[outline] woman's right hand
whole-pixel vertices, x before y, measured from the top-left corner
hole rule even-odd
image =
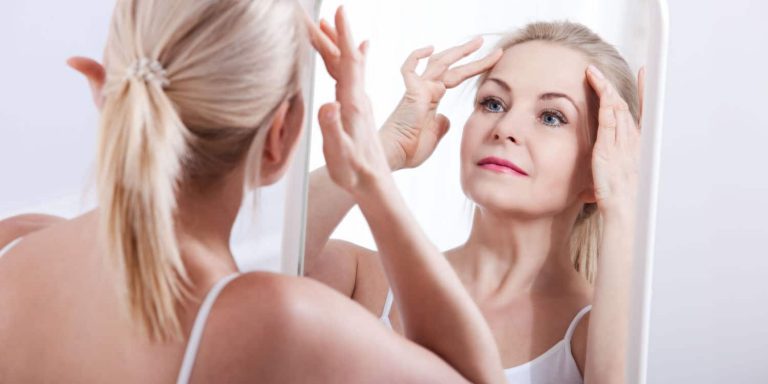
[[[331,43],[309,19],[308,24],[313,44],[321,55],[329,73],[336,81],[336,102],[324,104],[319,110],[319,121],[323,139],[323,151],[329,176],[338,185],[354,196],[359,204],[362,197],[371,196],[370,192],[378,192],[378,187],[385,186],[390,187],[391,174],[386,157],[376,133],[370,101],[365,92],[364,79],[366,44],[355,46],[349,25],[342,7],[338,8],[335,16],[336,30]]]
[[[457,61],[477,51],[481,46],[483,41],[481,37],[477,37],[467,42],[433,55],[433,47],[425,47],[412,52],[401,67],[401,72],[407,90],[395,110],[389,117],[379,132],[391,169],[395,170],[419,166],[432,154],[438,143],[447,132],[450,124],[446,116],[437,113],[437,108],[447,89],[454,88],[466,80],[493,67],[503,54],[500,48],[481,59],[459,66],[451,68]],[[427,66],[421,75],[416,73],[417,62],[428,57]]]

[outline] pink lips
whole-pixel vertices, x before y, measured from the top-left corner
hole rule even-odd
[[[513,163],[509,161],[500,158],[494,157],[488,157],[479,161],[477,165],[481,167],[486,169],[504,173],[513,173],[525,176],[529,175],[519,167]]]

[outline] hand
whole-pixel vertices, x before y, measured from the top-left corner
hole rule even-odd
[[[323,105],[319,112],[320,127],[323,135],[323,150],[329,175],[333,181],[356,197],[364,194],[384,180],[391,178],[390,171],[385,155],[374,128],[374,122],[369,99],[364,91],[365,44],[355,48],[349,25],[342,7],[338,8],[335,17],[336,29],[338,33],[334,35],[333,44],[338,50],[338,54],[329,54],[330,47],[317,37],[321,31],[311,22],[309,26],[313,44],[320,53],[330,74],[336,81],[336,102]]]
[[[640,130],[633,117],[626,102],[621,97],[613,85],[596,67],[590,65],[587,71],[587,79],[599,98],[598,127],[597,138],[593,148],[592,163],[595,193],[598,208],[603,214],[627,211],[631,212],[635,209],[640,149]],[[641,69],[639,76],[641,85],[639,90],[642,101],[643,72]]]
[[[449,129],[450,122],[445,116],[436,112],[438,106],[447,89],[454,88],[466,80],[491,68],[502,57],[502,50],[498,48],[484,58],[456,67],[450,68],[454,63],[478,50],[482,44],[482,38],[478,37],[463,44],[432,55],[433,47],[425,47],[412,52],[401,67],[406,89],[403,97],[380,131],[382,142],[387,152],[390,166],[393,170],[416,167],[425,161],[433,152],[439,142]],[[420,76],[415,71],[419,60],[429,57],[427,67]]]
[[[380,136],[391,170],[415,167],[424,162],[432,153],[449,128],[449,121],[444,115],[436,113],[437,108],[447,89],[454,88],[466,80],[491,68],[502,57],[502,50],[498,49],[481,59],[453,68],[449,66],[478,50],[482,44],[482,38],[478,37],[466,43],[433,55],[433,47],[425,47],[412,52],[401,67],[406,88],[406,92],[398,105],[380,130]],[[331,76],[337,80],[339,56],[337,30],[323,19],[318,26],[308,19],[313,44],[320,53]],[[415,71],[419,61],[428,57],[427,69],[419,76]],[[367,54],[368,42],[363,42],[359,48],[363,55]]]

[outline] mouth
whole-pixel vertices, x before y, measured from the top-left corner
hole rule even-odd
[[[485,169],[498,172],[516,174],[524,176],[528,176],[528,173],[524,171],[519,167],[515,164],[509,161],[500,158],[494,157],[488,157],[479,161],[477,165]]]

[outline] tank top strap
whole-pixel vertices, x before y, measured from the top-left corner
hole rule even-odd
[[[13,240],[4,247],[5,248],[0,249],[0,257],[1,257],[7,253],[22,240],[22,236]]]
[[[187,384],[190,378],[203,333],[209,314],[216,299],[225,286],[240,274],[234,273],[223,278],[216,282],[206,296],[198,312],[190,335],[187,344],[184,356],[177,380],[177,384]]]
[[[387,295],[380,319],[382,321],[389,327],[392,328],[392,326],[389,317],[394,299],[392,290],[388,289]]]
[[[577,313],[567,329],[566,334],[564,339],[570,346],[570,341],[575,330],[575,329],[582,317],[586,315],[591,309],[593,305],[588,305],[583,308]]]

